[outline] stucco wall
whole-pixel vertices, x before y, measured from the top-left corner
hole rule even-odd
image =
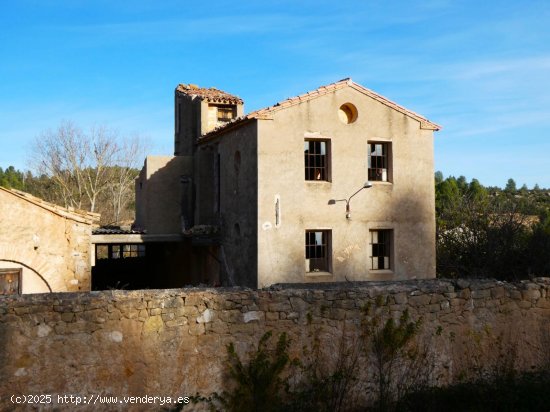
[[[91,224],[77,221],[64,217],[5,191],[0,190],[0,268],[22,268],[22,293],[33,293],[50,291],[85,291],[90,290],[90,252]]]
[[[182,176],[193,177],[193,161],[191,156],[148,156],[137,180],[135,189],[136,197],[136,220],[135,225],[141,229],[146,229],[148,234],[178,234],[182,232],[182,205],[186,204],[191,201],[192,193],[182,193]]]
[[[209,143],[201,144],[198,151],[199,160],[198,185],[197,220],[203,224],[219,224],[221,229],[221,244],[219,256],[221,263],[222,280],[224,284],[257,287],[257,255],[258,177],[257,130],[256,123],[252,122],[229,132]],[[216,168],[217,156],[219,156],[219,182]],[[216,197],[219,184],[219,199]]]
[[[326,284],[289,289],[254,290],[242,289],[195,289],[144,291],[116,291],[73,294],[44,294],[0,298],[0,382],[0,406],[1,410],[14,409],[8,398],[13,394],[135,395],[171,396],[205,394],[230,388],[226,367],[226,345],[234,341],[238,353],[244,356],[256,347],[259,339],[269,329],[276,334],[286,332],[292,340],[291,355],[299,357],[304,347],[312,347],[312,331],[320,331],[321,352],[328,361],[337,356],[337,346],[343,330],[351,337],[361,337],[365,306],[378,301],[383,316],[399,316],[407,308],[413,319],[423,318],[421,337],[430,346],[435,364],[434,382],[447,382],[468,365],[469,359],[475,355],[467,343],[477,342],[473,334],[482,334],[482,344],[489,333],[494,336],[504,333],[517,351],[519,368],[540,367],[548,348],[541,339],[541,332],[549,331],[550,309],[550,278],[513,284],[487,280],[453,282],[436,280],[342,284]],[[360,369],[360,379],[367,381],[374,375],[364,364]],[[490,346],[490,352],[499,354],[497,346]]]
[[[349,87],[276,112],[271,120],[258,120],[258,173],[259,189],[258,208],[259,288],[278,282],[299,282],[428,278],[435,276],[435,213],[433,175],[433,131],[421,129],[419,122]],[[373,182],[373,187],[362,191],[351,200],[351,220],[346,220],[344,203],[328,204],[330,199],[346,199],[360,188],[368,180],[367,165],[367,145],[368,141],[387,142],[391,144],[392,182]],[[306,274],[304,267],[305,254],[304,239],[306,229],[327,229],[332,231],[332,273]],[[330,141],[331,161],[330,181],[305,181],[304,176],[304,142],[306,138],[325,139]],[[370,229],[393,229],[393,264],[390,271],[369,271],[369,233]],[[345,103],[352,103],[358,110],[357,120],[349,125],[339,121],[338,110]],[[281,225],[275,225],[275,199],[280,201]]]

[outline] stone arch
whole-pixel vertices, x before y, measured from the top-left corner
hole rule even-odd
[[[38,276],[47,286],[50,292],[57,291],[62,291],[66,290],[62,280],[51,267],[45,259],[38,255],[30,254],[14,246],[8,245],[0,245],[0,261],[15,263],[20,265],[28,269]]]

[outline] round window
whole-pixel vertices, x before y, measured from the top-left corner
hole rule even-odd
[[[356,121],[358,114],[357,109],[353,104],[349,103],[344,103],[346,104],[341,105],[339,109],[338,114],[339,118],[342,123],[349,124],[350,124]]]

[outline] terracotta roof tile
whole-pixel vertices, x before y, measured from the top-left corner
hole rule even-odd
[[[399,112],[400,112],[420,122],[420,128],[437,131],[442,127],[430,121],[426,118],[378,94],[373,91],[353,82],[350,78],[346,78],[337,82],[327,85],[322,86],[314,90],[298,96],[286,99],[271,106],[257,110],[246,115],[232,120],[214,129],[200,138],[202,139],[212,137],[223,131],[228,130],[252,119],[269,119],[273,113],[286,108],[306,101],[311,100],[326,94],[346,87],[351,87],[360,92]]]
[[[238,104],[243,104],[243,101],[237,96],[235,96],[221,90],[214,88],[201,88],[195,85],[191,84],[179,84],[176,88],[176,92],[193,97],[196,96],[209,102],[215,103]]]

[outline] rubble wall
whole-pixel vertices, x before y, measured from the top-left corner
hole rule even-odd
[[[480,343],[476,337],[485,337],[490,351],[478,352],[483,356],[509,350],[513,346],[517,352],[517,365],[525,368],[540,365],[550,346],[543,339],[550,321],[550,278],[540,278],[533,281],[512,284],[492,280],[460,281],[435,280],[280,286],[261,291],[237,288],[116,291],[0,296],[0,382],[0,410],[13,409],[9,396],[16,394],[56,394],[134,396],[179,396],[220,392],[231,384],[227,376],[227,345],[232,342],[243,359],[256,347],[261,336],[267,331],[286,332],[291,340],[290,355],[300,357],[304,349],[313,346],[312,336],[316,335],[326,359],[334,359],[342,334],[364,340],[365,307],[375,308],[381,316],[399,317],[406,309],[413,319],[423,318],[420,337],[431,348],[439,382],[450,381],[474,356],[471,349]],[[373,374],[361,367],[361,379],[369,380]],[[504,337],[509,346],[496,347],[504,341],[492,337]]]
[[[21,293],[90,291],[91,286],[90,278],[91,270],[91,242],[92,219],[58,206],[42,201],[27,194],[14,194],[5,189],[0,191],[0,268],[9,269],[21,269]]]

